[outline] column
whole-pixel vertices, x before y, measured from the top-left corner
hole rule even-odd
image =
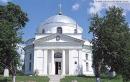
[[[65,75],[65,50],[63,50],[62,53],[62,75]]]
[[[36,53],[37,55],[37,50],[34,49],[34,68],[33,66],[34,70],[33,69],[34,73],[36,69],[37,71],[37,65],[36,67],[37,62],[36,64],[37,59],[36,61],[37,56]],[[27,67],[26,64],[28,63],[25,63],[25,71]],[[26,55],[25,54],[25,59],[27,59]]]
[[[47,50],[43,50],[44,58],[43,62],[44,60],[44,65],[43,69],[44,67],[43,73],[44,71],[44,75],[47,75],[47,71],[48,71],[47,67],[48,63],[47,65],[48,61],[47,63],[48,59],[47,61],[48,57]]]
[[[69,50],[69,75],[72,75],[73,73],[73,62],[71,50]]]
[[[51,75],[54,75],[55,73],[55,68],[54,55],[54,50],[52,50],[51,59]]]

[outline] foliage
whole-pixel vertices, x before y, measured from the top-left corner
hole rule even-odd
[[[25,14],[20,7],[20,6],[14,4],[9,2],[7,5],[0,5],[0,64],[1,64],[3,68],[8,68],[11,72],[12,74],[16,74],[16,67],[18,66],[19,62],[19,56],[16,50],[16,48],[17,44],[21,42],[22,40],[22,36],[21,38],[22,33],[21,30],[25,25],[28,20],[26,12]]]
[[[100,73],[102,65],[103,66],[107,66],[111,67],[111,70],[109,71],[116,71],[116,73],[121,74],[122,74],[123,78],[127,78],[128,80],[128,75],[130,76],[129,66],[130,60],[130,44],[129,46],[130,38],[130,29],[128,27],[128,23],[126,21],[125,16],[121,15],[123,14],[123,10],[120,8],[115,7],[108,8],[110,9],[106,11],[106,15],[102,17],[99,17],[97,14],[92,17],[90,27],[90,32],[94,33],[93,34],[92,45],[93,43],[93,66],[95,70],[96,77],[100,77]]]

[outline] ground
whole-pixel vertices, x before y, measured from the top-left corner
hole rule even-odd
[[[93,77],[79,76],[75,77],[77,76],[66,76],[65,78],[60,81],[63,82],[72,82],[72,80],[77,80],[77,82],[95,82],[95,78]],[[115,77],[117,78],[111,79],[111,80],[105,77],[104,76],[101,80],[101,82],[122,82],[122,79],[119,77]]]
[[[17,76],[16,81],[17,82],[49,82],[49,78],[47,77],[33,76]],[[61,82],[72,82],[72,80],[77,80],[79,82],[95,82],[95,78],[93,77],[79,76],[66,76],[65,78],[61,79]],[[122,79],[119,77],[115,77],[117,78],[111,79],[111,80],[105,77],[104,77],[100,80],[103,82],[122,82]],[[2,75],[0,75],[0,82],[6,82],[2,79],[4,79]],[[8,80],[8,82],[12,82],[11,79],[11,77],[9,77]]]
[[[33,76],[16,76],[16,82],[49,82],[49,78],[47,77]],[[5,82],[3,76],[0,76],[0,82]],[[8,80],[8,82],[12,82],[11,79],[11,77],[9,77]]]

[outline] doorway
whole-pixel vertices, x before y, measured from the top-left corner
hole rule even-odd
[[[61,62],[55,62],[55,73],[56,75],[60,75],[61,73]]]

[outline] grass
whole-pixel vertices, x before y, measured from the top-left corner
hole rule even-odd
[[[16,82],[49,82],[49,78],[45,76],[44,77],[42,76],[16,76]],[[5,78],[2,76],[0,76],[0,82],[6,82]],[[8,82],[12,82],[12,78],[10,76],[8,79]]]
[[[16,82],[49,82],[49,78],[44,76],[45,77],[41,76],[16,76]],[[95,78],[93,77],[79,76],[66,76],[65,78],[61,79],[61,82],[72,82],[72,80],[77,80],[77,82],[95,82]],[[109,77],[103,77],[101,78],[101,82],[122,82],[122,81],[121,77],[117,76],[119,77],[114,78],[110,80],[110,79],[107,78]],[[0,76],[0,82],[6,82],[4,77],[1,75]],[[12,78],[10,77],[9,77],[7,82],[12,82]]]
[[[93,77],[79,76],[66,76],[65,78],[61,79],[61,82],[72,82],[72,80],[77,80],[77,82],[95,82],[95,78]],[[111,79],[111,80],[105,77],[104,76],[101,80],[101,82],[122,82],[122,79],[119,77],[118,77]]]

